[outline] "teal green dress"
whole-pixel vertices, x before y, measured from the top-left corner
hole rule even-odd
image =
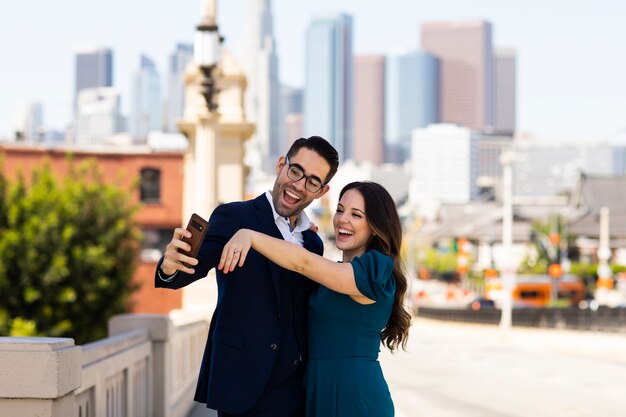
[[[378,360],[381,331],[387,323],[393,307],[396,284],[392,275],[393,259],[373,249],[352,260],[356,284],[361,294],[377,302],[367,305],[359,304],[346,295],[321,287],[311,297],[309,303],[309,357],[305,375],[306,417],[363,417],[368,416],[385,417],[394,415],[394,406]]]

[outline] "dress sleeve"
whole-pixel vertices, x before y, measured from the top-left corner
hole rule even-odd
[[[353,268],[356,285],[360,292],[369,299],[376,301],[384,301],[394,296],[396,288],[396,284],[392,274],[393,268],[393,259],[375,250],[371,250],[360,256],[355,258],[350,262]]]

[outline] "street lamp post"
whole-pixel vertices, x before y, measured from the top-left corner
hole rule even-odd
[[[599,245],[597,253],[598,261],[598,276],[597,289],[598,287],[600,301],[604,301],[608,296],[608,291],[613,288],[612,272],[608,263],[611,253],[609,241],[609,221],[610,209],[605,206],[600,209],[600,222]]]
[[[512,150],[506,150],[501,154],[500,161],[503,166],[503,200],[502,223],[502,232],[503,262],[501,276],[502,284],[501,313],[500,328],[503,330],[509,330],[512,324],[512,292],[515,280],[515,267],[512,261],[513,221],[512,194],[512,164],[515,156]]]
[[[201,82],[203,96],[210,112],[217,110],[217,106],[213,99],[218,92],[215,78],[213,72],[219,62],[222,38],[219,34],[216,18],[216,0],[203,0],[202,7],[202,18],[196,29],[194,40],[194,62],[199,68],[203,74],[203,78]]]

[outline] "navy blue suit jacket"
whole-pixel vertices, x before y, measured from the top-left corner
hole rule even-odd
[[[242,413],[252,407],[260,397],[268,381],[277,357],[277,345],[281,338],[280,312],[279,267],[252,249],[247,256],[244,266],[225,275],[216,269],[218,292],[217,305],[212,318],[194,400],[206,403],[208,407],[228,413]],[[264,194],[253,200],[224,204],[215,209],[209,221],[209,227],[198,256],[199,264],[194,268],[196,272],[193,276],[181,272],[172,282],[164,282],[155,273],[155,286],[174,289],[183,287],[207,275],[208,271],[218,265],[223,247],[237,230],[244,228],[255,230],[282,239],[273,217],[271,206]],[[306,317],[308,306],[308,296],[317,288],[317,284],[300,275],[294,274],[294,279],[298,280],[295,306],[297,339],[303,342],[301,348],[306,358]],[[306,230],[304,234],[304,247],[317,254],[323,254],[323,245],[318,235]]]

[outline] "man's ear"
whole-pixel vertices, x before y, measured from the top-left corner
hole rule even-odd
[[[280,171],[285,164],[286,162],[286,160],[284,156],[282,156],[278,159],[275,171],[275,172],[277,176],[280,172]]]
[[[316,199],[320,198],[321,197],[328,192],[330,188],[328,184],[327,185],[326,183],[320,191],[319,190],[315,198]]]

